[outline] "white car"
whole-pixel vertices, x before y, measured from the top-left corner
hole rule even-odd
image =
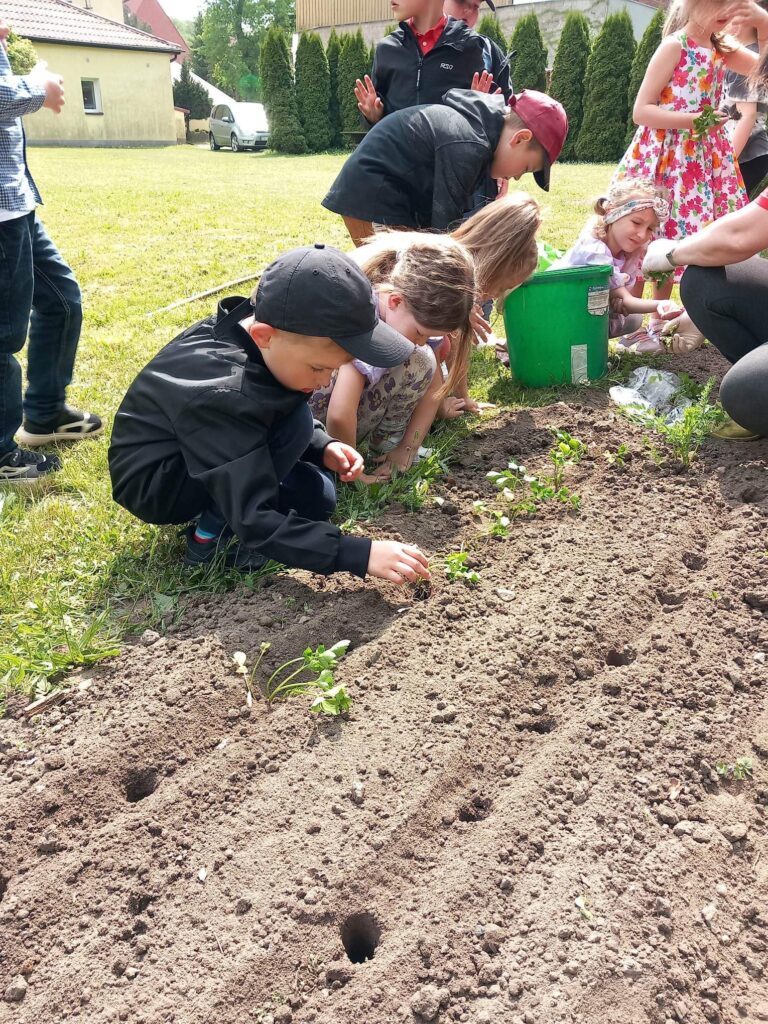
[[[245,149],[264,149],[268,146],[269,130],[264,106],[257,103],[232,103],[213,106],[209,120],[209,141],[211,150],[217,150],[223,146],[231,148],[232,152],[238,152]]]

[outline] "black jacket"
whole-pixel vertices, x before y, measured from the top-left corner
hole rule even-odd
[[[252,550],[283,564],[325,574],[345,570],[365,577],[370,551],[370,540],[343,535],[335,525],[301,519],[292,511],[287,516],[277,511],[279,487],[267,442],[269,428],[309,397],[283,387],[266,368],[259,350],[239,323],[253,312],[248,300],[238,297],[221,300],[217,314],[192,326],[164,347],[134,379],[116,415],[109,454],[114,499],[140,519],[152,523],[184,522],[203,509],[191,507],[187,495],[206,492],[239,539]],[[332,439],[316,420],[314,434],[304,458],[321,466],[322,452]]]
[[[448,22],[434,48],[428,54],[422,54],[414,33],[406,22],[400,23],[399,28],[381,41],[376,48],[371,78],[383,103],[385,115],[419,104],[441,103],[446,92],[454,88],[469,89],[474,74],[484,71],[485,38],[470,30],[463,21],[448,17]],[[507,67],[506,78],[498,82],[509,99],[509,76]]]
[[[394,113],[375,124],[347,159],[322,204],[331,211],[361,220],[420,229],[446,230],[474,206],[473,195],[481,190],[489,201],[497,195],[497,189],[488,172],[503,128],[506,104],[502,96],[455,89],[444,95],[442,103],[412,107]]]

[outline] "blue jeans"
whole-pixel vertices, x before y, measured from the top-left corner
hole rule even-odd
[[[81,291],[74,276],[33,212],[22,217],[0,223],[0,457],[16,448],[14,436],[24,417],[34,423],[46,424],[54,421],[64,405],[66,388],[71,381],[82,321]],[[29,336],[27,366],[28,386],[22,403],[21,369],[15,357]]]
[[[336,507],[336,489],[332,474],[316,465],[300,459],[307,449],[314,430],[314,421],[308,405],[302,402],[293,413],[278,420],[268,434],[268,444],[277,477],[280,481],[278,505],[279,511],[286,514],[292,509],[302,518],[317,521],[329,520]],[[200,516],[199,527],[213,534],[219,534],[226,524],[216,505],[209,505]]]

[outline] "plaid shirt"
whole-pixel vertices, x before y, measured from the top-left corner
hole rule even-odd
[[[21,119],[22,115],[32,113],[41,108],[45,99],[45,88],[33,82],[27,77],[13,76],[6,51],[0,45],[0,210],[15,212],[29,212],[42,200],[26,164],[25,136]]]

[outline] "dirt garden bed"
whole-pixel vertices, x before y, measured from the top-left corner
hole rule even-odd
[[[583,498],[580,515],[547,504],[538,516],[514,520],[509,539],[486,539],[472,551],[480,582],[474,589],[448,581],[438,566],[425,601],[387,586],[298,573],[195,603],[164,636],[149,632],[119,659],[73,677],[70,699],[29,722],[16,706],[0,725],[0,990],[0,1020],[47,1022],[386,1024],[424,1021],[519,1024],[729,1024],[768,1021],[768,633],[767,444],[708,444],[689,475],[652,464],[640,430],[617,417],[601,391],[571,405],[500,415],[473,435],[421,513],[392,509],[372,527],[377,535],[415,539],[431,553],[454,551],[479,532],[472,501],[494,497],[484,475],[513,458],[541,467],[552,444],[550,425],[568,430],[589,446],[567,484]],[[338,669],[355,702],[350,721],[314,722],[303,699],[248,708],[231,656],[271,641],[270,664],[346,637],[353,645]],[[704,352],[687,361],[690,374],[703,379],[718,357]],[[740,780],[715,768],[746,756],[753,772]],[[609,464],[602,453],[624,442],[632,454],[623,467]]]

